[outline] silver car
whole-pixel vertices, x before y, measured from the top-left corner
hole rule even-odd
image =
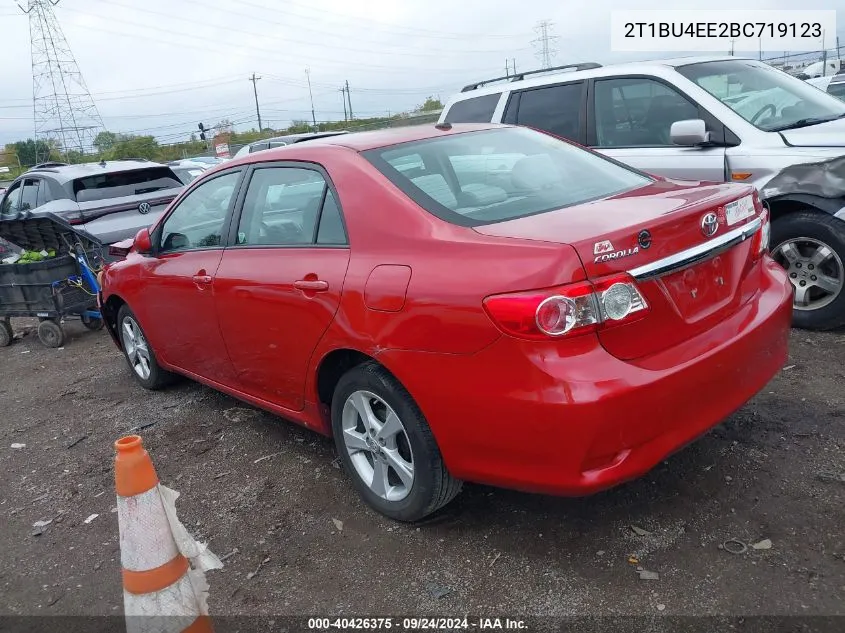
[[[50,213],[85,231],[106,245],[132,237],[142,228],[152,225],[185,185],[169,166],[147,161],[120,160],[70,165],[51,163],[36,166],[17,178],[10,186],[0,201],[0,220]]]
[[[670,178],[703,181],[734,181],[754,184],[772,212],[772,254],[787,270],[795,289],[794,325],[812,329],[829,329],[845,325],[845,110],[845,103],[800,80],[759,61],[734,57],[699,57],[604,66],[595,63],[577,64],[473,83],[449,99],[440,118],[441,125],[452,122],[501,122],[534,127],[574,141],[649,173]]]

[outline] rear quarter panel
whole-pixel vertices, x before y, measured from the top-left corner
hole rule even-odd
[[[437,218],[416,205],[357,153],[350,150],[323,163],[337,188],[349,238],[351,255],[340,308],[333,323],[320,342],[312,358],[311,381],[322,358],[335,349],[351,348],[375,357],[386,350],[411,350],[440,354],[472,354],[491,344],[502,335],[483,309],[482,300],[491,294],[564,284],[585,279],[583,268],[573,248],[566,245],[510,239],[480,235],[471,229],[450,224]],[[403,266],[411,269],[405,297],[389,304],[401,306],[398,311],[374,310],[365,297],[378,294],[367,283],[374,269],[385,265]],[[386,292],[396,292],[396,284],[392,282]],[[315,393],[313,382],[308,393]]]

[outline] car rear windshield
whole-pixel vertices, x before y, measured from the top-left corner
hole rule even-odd
[[[399,188],[423,208],[443,220],[465,226],[474,226],[519,218],[596,200],[644,186],[653,181],[649,177],[596,154],[537,131],[526,128],[501,128],[492,130],[464,133],[370,150],[362,154]]]
[[[501,92],[492,94],[475,97],[455,102],[449,109],[444,119],[445,123],[455,123],[462,122],[464,123],[491,122],[496,107],[501,96]]]
[[[164,189],[183,187],[171,168],[159,166],[147,168],[100,174],[80,178],[73,181],[73,188],[75,196],[77,202],[94,201],[149,193]]]

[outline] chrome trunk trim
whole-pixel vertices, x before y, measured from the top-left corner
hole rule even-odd
[[[651,279],[687,268],[727,250],[750,237],[762,227],[762,219],[758,216],[748,223],[701,244],[653,262],[628,271],[628,273],[638,281]]]

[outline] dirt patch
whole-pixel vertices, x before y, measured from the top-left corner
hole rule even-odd
[[[559,499],[469,485],[453,504],[421,526],[398,525],[372,512],[359,501],[336,462],[332,442],[187,380],[163,392],[149,393],[136,386],[108,336],[71,324],[64,350],[45,349],[32,334],[1,350],[0,458],[4,464],[0,490],[0,582],[3,614],[122,614],[118,535],[112,472],[113,440],[139,427],[163,482],[182,493],[177,505],[181,521],[220,556],[233,552],[222,570],[209,573],[213,614],[425,614],[504,613],[543,615],[657,614],[682,614],[845,615],[845,484],[830,477],[845,470],[845,335],[793,332],[789,365],[762,393],[718,428],[638,481],[586,499]],[[719,548],[729,538],[749,544],[770,538],[772,548],[735,555]],[[636,566],[659,573],[659,580],[640,580]]]

